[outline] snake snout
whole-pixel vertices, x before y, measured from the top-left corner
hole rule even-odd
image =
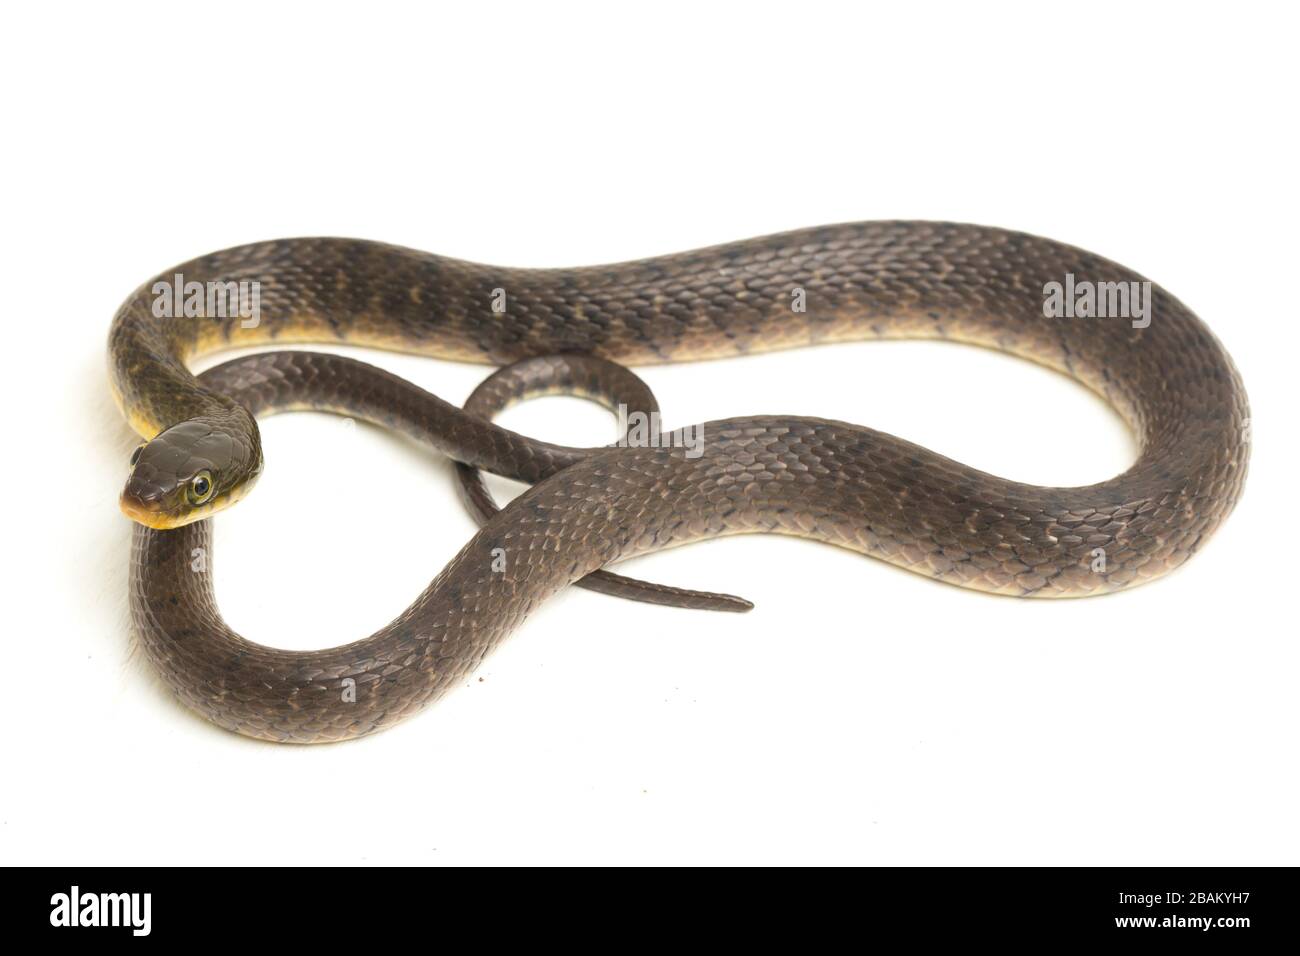
[[[154,528],[174,527],[170,504],[175,495],[175,483],[162,481],[142,469],[138,469],[129,476],[119,500],[121,510],[133,520]]]
[[[141,505],[156,505],[162,502],[174,487],[174,482],[171,488],[158,481],[134,474],[129,477],[122,494],[123,498]]]

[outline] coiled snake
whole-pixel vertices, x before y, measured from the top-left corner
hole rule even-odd
[[[1107,592],[1149,581],[1185,562],[1233,509],[1246,475],[1249,429],[1247,398],[1231,360],[1207,328],[1177,299],[1122,266],[1065,244],[995,228],[929,222],[868,222],[811,229],[630,263],[574,269],[493,268],[358,239],[296,239],[252,244],[194,259],[144,284],[120,308],[109,333],[111,380],[121,408],[142,437],[121,501],[135,521],[130,577],[132,623],[152,661],[183,702],[224,728],[273,741],[326,742],[379,731],[419,710],[461,680],[546,597],[616,561],[698,539],[745,532],[773,532],[823,540],[965,588],[1020,596],[1063,597]],[[694,430],[604,449],[565,449],[512,434],[481,418],[513,396],[563,388],[611,400],[638,387],[603,360],[631,364],[700,359],[854,339],[942,337],[1002,350],[1055,368],[1103,395],[1129,423],[1141,441],[1139,458],[1123,475],[1088,487],[1042,487],[1002,480],[863,425],[767,414],[705,423]],[[498,515],[469,484],[484,526],[401,616],[372,636],[340,648],[306,652],[278,650],[242,639],[221,620],[208,572],[193,570],[191,554],[211,544],[207,516],[246,494],[263,466],[255,415],[302,407],[334,410],[407,431],[457,459],[537,484]],[[504,371],[465,413],[370,365],[320,353],[271,352],[227,363],[195,379],[185,363],[212,350],[265,342],[353,343],[496,365],[538,358]],[[1151,290],[1143,322],[1113,315],[1050,314],[1045,302],[1054,287]],[[204,289],[254,288],[260,313],[214,317],[163,299],[194,284]],[[740,599],[598,577],[587,584],[630,596],[705,607],[747,607]]]

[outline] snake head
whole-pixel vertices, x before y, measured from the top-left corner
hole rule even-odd
[[[260,447],[255,439],[251,447],[245,430],[219,419],[195,418],[172,426],[136,448],[131,457],[131,471],[120,499],[121,510],[135,521],[155,529],[177,528],[209,516],[242,498],[260,475],[262,464]]]

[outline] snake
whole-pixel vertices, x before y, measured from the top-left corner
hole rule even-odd
[[[133,453],[120,507],[133,521],[129,582],[132,628],[158,672],[183,704],[226,730],[279,743],[331,742],[378,732],[421,710],[460,683],[541,604],[559,591],[628,558],[726,534],[775,533],[822,541],[961,588],[1026,598],[1062,598],[1104,594],[1151,582],[1183,564],[1206,543],[1240,498],[1250,455],[1250,412],[1242,379],[1222,344],[1186,305],[1135,271],[1066,243],[998,227],[927,221],[878,221],[822,226],[625,263],[567,268],[510,268],[474,263],[368,240],[305,237],[252,243],[192,259],[145,282],[118,308],[109,333],[110,381],[115,400],[142,441]],[[1050,487],[1021,483],[977,470],[899,437],[845,421],[767,413],[627,436],[612,446],[573,450],[517,435],[489,420],[504,402],[556,389],[608,399],[638,389],[610,369],[855,341],[938,338],[996,350],[1052,368],[1102,396],[1137,437],[1138,457],[1121,475],[1088,486]],[[485,468],[532,485],[499,511],[461,474],[481,527],[406,610],[368,638],[324,650],[286,650],[245,639],[224,623],[212,589],[211,517],[246,496],[264,467],[257,416],[301,408],[351,414],[428,442],[467,468]],[[359,345],[502,367],[467,411],[373,366],[324,352],[276,349],[231,361],[195,376],[195,359],[228,348],[299,343]],[[743,599],[596,577],[596,586],[639,599],[743,610]],[[212,290],[255,289],[254,310],[212,308]],[[1069,421],[1052,432],[1023,437],[1046,448],[1072,442]],[[1140,321],[1120,305],[1125,290],[1145,299]],[[816,621],[817,599],[801,595],[810,624]]]

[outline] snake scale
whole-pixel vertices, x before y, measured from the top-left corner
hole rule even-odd
[[[134,453],[121,507],[135,520],[130,575],[132,620],[148,656],[184,703],[223,728],[278,742],[319,742],[355,737],[392,726],[454,687],[547,597],[616,561],[687,542],[735,533],[772,532],[822,540],[964,588],[1017,596],[1064,597],[1103,593],[1150,581],[1186,561],[1232,510],[1244,482],[1249,450],[1249,411],[1241,380],[1220,343],[1189,309],[1154,283],[1145,324],[1118,317],[1049,316],[1043,302],[1050,282],[1141,283],[1143,277],[1099,256],[1047,239],[991,227],[895,220],[820,227],[630,263],[571,269],[511,269],[475,264],[369,241],[321,238],[261,242],[199,257],[146,282],[120,307],[109,334],[111,382],[120,407],[146,442]],[[582,392],[582,377],[603,378],[600,359],[633,365],[721,357],[833,342],[898,338],[943,338],[997,349],[1055,368],[1103,396],[1131,426],[1141,445],[1136,463],[1116,478],[1085,487],[1042,487],[1003,480],[871,428],[837,421],[771,414],[703,423],[694,453],[681,432],[653,441],[599,449],[566,449],[518,436],[367,365],[317,352],[271,352],[227,363],[196,378],[186,365],[205,352],[260,343],[350,343],[496,365],[549,356],[574,356],[560,386]],[[341,411],[405,431],[463,461],[536,484],[483,526],[406,611],[368,639],[309,653],[264,647],[232,632],[218,612],[209,570],[193,570],[191,554],[211,546],[208,516],[246,494],[263,466],[255,415],[302,407]],[[261,319],[182,316],[158,308],[158,289],[180,274],[187,283],[257,283]],[[667,603],[688,603],[691,593],[667,591]]]

